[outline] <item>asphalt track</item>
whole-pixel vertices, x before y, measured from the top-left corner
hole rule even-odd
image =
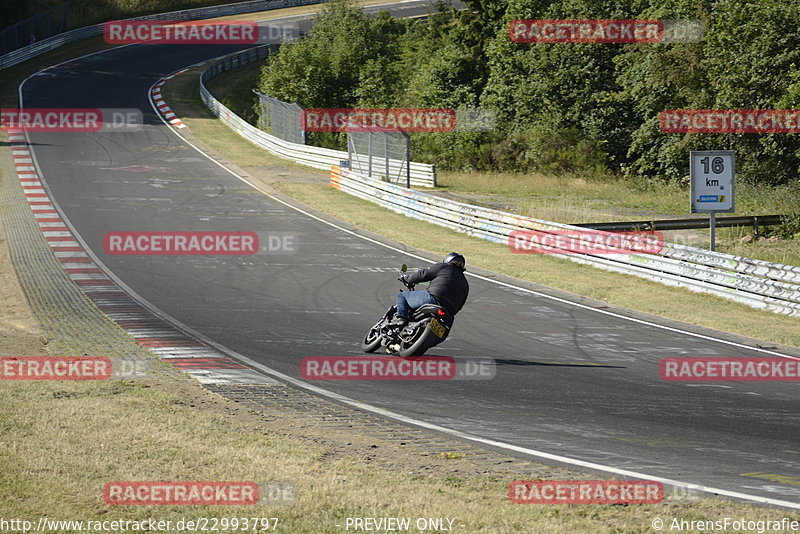
[[[131,133],[29,133],[29,139],[42,176],[60,210],[104,266],[150,304],[218,344],[287,375],[300,378],[300,359],[309,356],[360,355],[360,338],[393,299],[398,289],[395,273],[402,262],[418,268],[426,263],[403,252],[405,245],[365,239],[259,193],[191,147],[153,113],[147,89],[161,77],[182,67],[238,49],[234,46],[187,46],[131,45],[74,60],[30,78],[22,88],[25,107],[138,108],[144,112],[145,129]],[[514,446],[518,455],[529,449],[628,471],[800,505],[800,421],[797,383],[782,382],[679,383],[660,380],[657,364],[665,356],[771,356],[755,347],[757,342],[627,313],[613,313],[554,291],[535,292],[532,286],[485,272],[486,277],[471,277],[471,300],[456,322],[451,339],[429,354],[496,359],[496,378],[482,381],[343,381],[316,383],[328,390],[413,419]],[[295,254],[244,256],[122,256],[105,254],[102,239],[107,232],[148,230],[250,231],[293,235],[298,246]],[[402,15],[417,9],[405,3]]]

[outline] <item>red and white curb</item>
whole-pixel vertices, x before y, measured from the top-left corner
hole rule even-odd
[[[157,109],[169,124],[176,128],[181,129],[186,127],[184,123],[175,114],[167,104],[161,94],[161,89],[166,81],[184,72],[189,69],[183,69],[160,79],[152,88],[150,96]]]
[[[243,365],[221,352],[192,338],[156,315],[137,302],[99,268],[76,239],[56,209],[42,183],[23,133],[9,130],[8,134],[15,166],[24,194],[45,239],[63,268],[73,281],[95,305],[117,324],[135,338],[137,342],[177,368],[184,370],[204,384],[245,384],[249,385],[274,384],[279,382]]]

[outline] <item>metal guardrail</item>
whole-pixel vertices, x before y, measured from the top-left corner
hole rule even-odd
[[[612,271],[634,275],[668,285],[684,287],[697,292],[707,293],[746,304],[753,307],[792,316],[800,316],[800,268],[700,249],[673,243],[663,243],[660,254],[562,254],[563,258]],[[373,202],[399,213],[497,243],[508,243],[511,232],[530,230],[541,232],[587,231],[582,227],[540,220],[454,201],[361,176],[349,170],[333,166],[331,172],[331,185],[353,195]]]
[[[286,7],[323,3],[328,0],[252,0],[250,1],[170,12],[131,18],[126,20],[195,20],[237,14],[278,9]],[[39,41],[33,44],[20,48],[0,57],[0,70],[10,67],[57,48],[67,43],[90,37],[101,35],[103,30],[103,23],[68,31]]]
[[[598,230],[612,231],[657,230],[670,230],[703,229],[709,227],[710,218],[693,218],[689,219],[681,219],[638,221],[599,223],[584,223],[574,225],[580,227]],[[716,227],[752,226],[756,235],[760,226],[780,225],[784,216],[778,215],[759,215],[752,216],[716,217]]]
[[[271,44],[257,47],[225,56],[212,64],[202,72],[200,79],[200,94],[205,105],[224,123],[245,138],[263,148],[277,155],[314,168],[328,170],[333,165],[338,165],[349,157],[347,152],[285,141],[251,125],[213,97],[206,87],[206,83],[215,76],[227,70],[261,60],[278,49],[279,45]],[[416,162],[410,162],[410,182],[413,187],[435,187],[436,183],[435,165]],[[400,165],[399,161],[390,160],[392,165]]]

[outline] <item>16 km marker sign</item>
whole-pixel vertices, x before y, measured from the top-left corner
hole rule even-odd
[[[691,151],[690,156],[691,200],[691,213],[710,213],[710,250],[715,251],[715,240],[716,212],[735,212],[734,198],[735,180],[735,151],[719,150],[713,151]]]
[[[690,156],[691,170],[691,213],[734,212],[734,201],[735,151],[692,151]]]

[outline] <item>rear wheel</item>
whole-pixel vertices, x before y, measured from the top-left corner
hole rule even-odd
[[[436,343],[439,339],[433,331],[428,326],[428,322],[426,322],[419,327],[417,335],[411,340],[409,344],[404,344],[398,352],[398,355],[403,357],[414,356],[419,356],[423,355],[425,351]]]
[[[378,349],[381,344],[380,342],[381,340],[378,328],[374,326],[366,335],[362,341],[362,350],[366,353],[371,353]]]

